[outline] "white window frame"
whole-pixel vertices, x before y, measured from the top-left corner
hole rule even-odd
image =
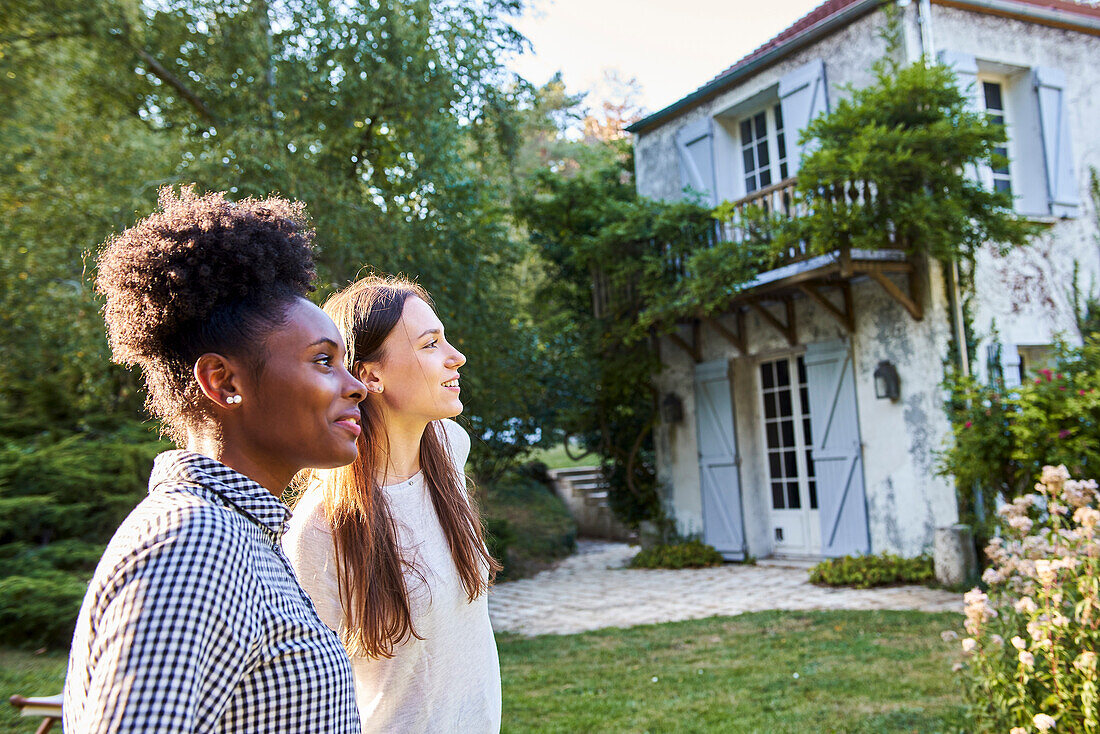
[[[779,131],[776,114],[782,115],[780,104],[777,100],[738,117],[733,128],[736,133],[736,157],[740,180],[737,188],[743,191],[745,197],[750,196],[765,188],[779,183],[790,177],[791,136],[787,121],[783,120],[783,131],[784,155],[780,157],[779,142]],[[765,116],[765,137],[769,159],[766,169],[771,180],[767,183],[750,190],[747,179],[750,174],[746,168],[744,155],[746,143],[742,127],[746,123],[754,127],[756,119],[762,112]],[[757,168],[753,174],[759,182],[759,173],[765,168]],[[785,167],[788,174],[782,175]]]
[[[1002,108],[998,113],[1002,116],[1007,139],[1004,145],[1008,162],[1008,173],[1009,191],[1015,202],[1019,198],[1018,187],[1019,179],[1015,146],[1014,124],[1014,116],[1010,99],[1012,80],[1004,75],[979,72],[976,81],[977,88],[976,93],[983,112],[990,112],[987,106],[985,91],[985,82],[996,84],[1000,87]],[[982,185],[990,191],[994,190],[994,172],[991,166],[987,164],[982,166],[979,174]]]

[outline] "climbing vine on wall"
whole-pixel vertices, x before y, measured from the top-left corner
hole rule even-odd
[[[629,158],[621,155],[610,165],[569,175],[547,171],[537,178],[535,192],[519,203],[520,218],[557,272],[546,300],[563,302],[581,325],[576,333],[593,365],[590,390],[573,420],[579,434],[602,455],[613,482],[612,502],[620,516],[629,522],[660,517],[660,506],[653,469],[651,432],[657,412],[651,377],[659,366],[653,347],[654,337],[682,322],[721,313],[758,276],[794,256],[807,257],[847,249],[894,249],[947,261],[971,261],[979,248],[990,243],[1006,248],[1024,243],[1037,227],[1013,214],[1011,195],[986,189],[966,171],[998,162],[995,149],[1006,140],[1003,127],[968,109],[951,70],[940,65],[898,65],[889,55],[875,66],[875,82],[861,89],[849,89],[832,111],[814,120],[801,134],[805,149],[789,210],[800,216],[784,216],[764,208],[726,202],[712,210],[690,203],[649,201],[634,194]],[[592,284],[595,279],[598,319],[592,316]]]

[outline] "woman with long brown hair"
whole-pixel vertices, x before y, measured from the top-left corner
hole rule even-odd
[[[462,411],[458,373],[466,358],[449,343],[425,289],[405,279],[370,276],[333,295],[323,307],[343,333],[348,346],[347,366],[368,388],[360,407],[362,429],[357,462],[338,470],[316,472],[296,507],[283,544],[304,588],[310,594],[323,621],[338,633],[351,657],[363,732],[486,732],[500,729],[500,669],[487,607],[487,590],[499,566],[486,550],[479,516],[463,474],[471,438],[451,419]]]

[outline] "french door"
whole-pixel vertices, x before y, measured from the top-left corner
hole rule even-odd
[[[772,542],[776,553],[798,555],[819,555],[821,551],[821,530],[813,452],[813,441],[807,373],[804,359],[801,355],[777,359],[760,364],[760,387],[771,505],[770,518]]]

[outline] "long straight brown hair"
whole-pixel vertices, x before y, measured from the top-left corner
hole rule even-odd
[[[377,478],[383,474],[385,464],[378,461],[388,453],[385,428],[379,409],[368,399],[360,402],[362,432],[358,440],[358,459],[349,466],[317,473],[324,495],[324,510],[333,534],[339,593],[344,615],[343,644],[351,655],[392,658],[395,647],[411,637],[420,638],[413,626],[406,571],[424,580],[424,576],[399,548],[396,524]],[[470,602],[486,592],[501,567],[487,551],[475,498],[466,489],[466,478],[449,457],[440,423],[429,422],[420,443],[420,466],[437,516],[449,546],[450,552]],[[329,298],[323,307],[343,334],[347,345],[347,367],[354,372],[358,362],[375,362],[384,360],[383,342],[401,320],[406,300],[417,297],[435,308],[429,295],[422,287],[404,278],[372,276],[357,281]]]

